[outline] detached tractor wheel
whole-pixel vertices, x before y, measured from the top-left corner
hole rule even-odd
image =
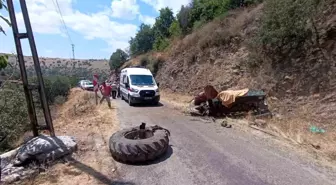
[[[146,128],[144,123],[139,127],[131,128],[122,130],[115,133],[110,137],[109,144],[109,148],[113,158],[117,161],[125,163],[139,163],[154,160],[163,155],[167,151],[169,144],[169,131],[161,127],[157,126],[153,126]]]

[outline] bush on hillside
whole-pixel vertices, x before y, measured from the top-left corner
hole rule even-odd
[[[175,20],[171,25],[169,29],[169,32],[171,36],[176,38],[181,36],[182,35],[182,31],[180,26],[178,22],[178,21]]]
[[[317,10],[320,5],[320,1],[312,0],[280,0],[282,1],[274,0],[266,0],[264,8],[264,13],[261,21],[261,25],[255,41],[255,47],[257,51],[261,49],[262,55],[270,59],[276,63],[281,62],[289,58],[296,58],[303,54],[306,47],[311,44],[314,33],[313,27],[312,25],[313,21],[318,14]]]
[[[140,65],[143,66],[147,66],[148,62],[149,64],[149,60],[148,56],[143,56],[140,60]]]
[[[166,49],[169,45],[169,39],[165,38],[157,38],[155,41],[153,46],[156,51],[162,51]]]
[[[1,55],[0,58],[0,70],[6,68],[8,64],[8,55]]]
[[[150,60],[149,65],[148,63],[147,68],[149,68],[152,73],[154,77],[158,74],[157,73],[164,61],[164,58],[160,57],[158,57],[158,58]]]
[[[14,86],[16,85],[6,85],[0,89],[0,148],[0,153],[8,150],[15,146],[15,141],[24,133],[30,128],[25,97],[22,87]]]
[[[53,103],[55,102],[55,98],[59,96],[66,97],[68,96],[70,89],[76,86],[78,82],[79,79],[75,77],[57,76],[47,76],[45,77],[44,78],[45,90],[48,102],[52,104]],[[31,80],[32,82],[37,84],[37,80],[36,78],[32,78]],[[35,98],[38,103],[40,101],[38,96],[37,93]]]

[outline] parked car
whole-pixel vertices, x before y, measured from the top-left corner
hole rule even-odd
[[[160,100],[159,86],[156,82],[150,70],[146,68],[138,67],[129,67],[131,68],[126,68],[121,71],[120,78],[120,83],[119,85],[120,89],[121,97],[123,100],[127,100],[130,106],[131,106],[136,103],[147,103],[158,104]]]
[[[78,86],[84,90],[86,90],[93,91],[94,87],[93,83],[89,80],[82,80],[78,82]]]

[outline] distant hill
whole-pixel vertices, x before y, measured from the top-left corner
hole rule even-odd
[[[110,72],[109,63],[108,65],[108,60],[100,59],[75,59],[58,58],[40,57],[39,60],[43,75],[47,76],[56,75],[74,76],[78,77],[87,78],[91,78],[93,73],[98,73],[103,78],[107,78]],[[33,60],[32,56],[24,56],[28,76],[34,76],[35,74]],[[9,59],[8,61],[11,66],[15,66],[18,69],[19,67],[17,60],[15,55],[9,54]],[[7,66],[6,73],[10,73],[14,70],[10,67]],[[19,69],[14,71],[19,74]],[[6,54],[5,53],[1,53],[0,55]]]

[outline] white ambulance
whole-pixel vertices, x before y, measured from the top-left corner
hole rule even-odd
[[[132,106],[137,103],[150,103],[155,105],[159,104],[160,99],[159,84],[155,80],[150,70],[146,68],[142,67],[128,67],[130,68],[125,68],[121,70],[120,77],[120,91],[122,100],[127,100],[128,104]]]

